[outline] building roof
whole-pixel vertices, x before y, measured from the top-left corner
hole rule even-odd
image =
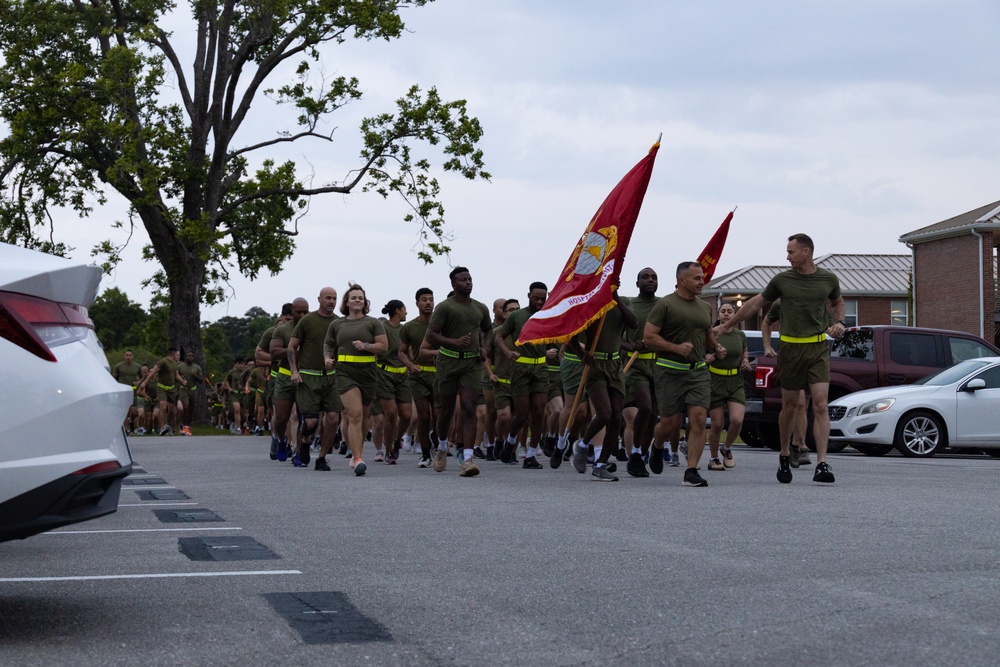
[[[910,232],[899,237],[899,241],[903,243],[920,243],[940,238],[965,234],[971,231],[991,231],[1000,230],[1000,201],[996,201],[973,210],[934,224]]]
[[[842,293],[846,296],[906,296],[909,292],[912,255],[892,254],[836,254],[824,255],[816,259],[816,265],[834,272],[840,280]],[[751,295],[760,293],[774,275],[789,269],[784,266],[749,266],[728,274],[714,278],[704,289],[703,295],[723,294],[728,295]]]

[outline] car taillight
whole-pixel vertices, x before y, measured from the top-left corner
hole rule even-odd
[[[62,304],[36,297],[10,292],[0,292],[0,336],[45,360],[55,362],[56,358],[52,353],[50,348],[84,338],[94,325],[88,316],[86,308],[69,304]]]
[[[116,461],[107,461],[90,466],[71,473],[75,475],[90,474],[111,470],[115,470],[123,467]]]
[[[759,389],[768,389],[770,385],[770,380],[775,370],[775,367],[761,366],[757,366],[755,370],[755,387]]]

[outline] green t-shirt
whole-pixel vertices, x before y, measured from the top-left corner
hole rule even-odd
[[[356,339],[370,344],[375,342],[375,337],[379,335],[385,335],[385,329],[380,321],[368,315],[356,319],[344,318],[338,318],[330,324],[325,341],[326,347],[340,355],[375,357],[374,353],[364,350],[356,350],[352,344]]]
[[[726,349],[726,357],[723,359],[716,359],[711,365],[716,368],[728,370],[739,369],[741,364],[744,351],[747,349],[746,336],[744,332],[740,330],[731,330],[717,337],[717,342]]]
[[[410,360],[413,364],[425,366],[429,365],[434,366],[433,359],[426,361],[420,360],[420,351],[421,345],[426,335],[428,324],[420,321],[418,318],[404,323],[400,328],[399,333],[399,342],[408,345]]]
[[[620,351],[625,322],[620,308],[616,306],[605,313],[603,326],[594,351],[600,353],[611,353]],[[588,342],[584,346],[588,353],[593,340],[592,336],[596,331],[595,324],[588,328],[587,335]]]
[[[251,371],[249,375],[249,380],[251,388],[257,390],[263,390],[266,386],[268,375],[268,371],[264,368],[257,366],[255,366]]]
[[[177,365],[177,371],[186,382],[186,388],[196,390],[198,383],[198,378],[202,377],[203,375],[201,367],[197,364],[187,364],[186,362],[182,362]]]
[[[773,324],[781,320],[781,302],[780,299],[774,302],[766,315],[766,319],[768,323]],[[825,321],[824,330],[831,325],[831,318],[828,308],[825,311]]]
[[[658,326],[660,335],[668,342],[675,344],[692,343],[693,349],[688,357],[684,358],[674,353],[658,351],[658,356],[680,363],[696,363],[704,361],[705,355],[706,333],[712,324],[712,311],[709,305],[696,297],[690,301],[682,298],[675,292],[659,300],[648,313],[647,322]]]
[[[523,356],[536,358],[545,356],[547,346],[543,344],[516,345],[516,342],[526,322],[538,310],[533,310],[529,308],[521,308],[510,313],[505,320],[500,329],[504,336],[505,344],[508,337],[515,341],[515,351]]]
[[[386,318],[379,318],[379,322],[382,324],[388,343],[388,347],[385,353],[378,355],[378,362],[384,364],[395,367],[402,367],[403,364],[398,355],[402,325],[393,326]]]
[[[292,337],[297,338],[300,342],[297,354],[297,365],[299,370],[321,371],[325,369],[324,344],[330,325],[339,318],[334,312],[329,316],[323,316],[317,310],[304,315],[293,329]]]
[[[156,363],[159,367],[157,382],[167,387],[175,386],[176,382],[176,374],[178,363],[170,357],[164,357]]]
[[[633,297],[618,297],[623,301],[632,309],[638,321],[637,327],[633,328],[626,327],[625,338],[632,343],[636,343],[642,341],[644,328],[646,322],[650,311],[661,298],[654,295],[645,296],[640,295]]]
[[[804,338],[824,333],[827,327],[828,317],[827,304],[829,300],[835,300],[841,297],[839,282],[836,274],[818,267],[814,273],[806,275],[801,274],[794,270],[787,270],[773,277],[761,294],[766,301],[775,302],[780,298],[782,303],[780,317],[782,335]]]
[[[278,327],[275,325],[265,330],[261,336],[257,345],[257,348],[269,354],[269,350],[270,342],[273,336],[273,332]],[[277,361],[272,360],[270,366],[271,370],[274,371],[277,369],[278,365]]]
[[[291,320],[279,326],[275,327],[272,333],[270,341],[278,341],[280,347],[287,348],[291,336],[296,324]],[[286,357],[279,360],[276,367],[272,362],[272,368],[283,368],[287,370],[290,368]],[[270,351],[270,342],[267,349]]]
[[[505,355],[501,351],[498,345],[494,343],[492,350],[493,353],[491,361],[493,370],[496,375],[501,378],[509,379],[511,376],[513,362]],[[503,339],[505,343],[510,349],[514,349],[514,337],[508,336]],[[493,328],[493,334],[495,340],[498,335],[502,335],[503,325]]]
[[[240,379],[244,372],[244,369],[237,368],[233,368],[227,373],[225,380],[233,394],[237,394],[242,393],[243,387],[240,382]]]
[[[116,364],[112,371],[112,375],[116,381],[135,387],[139,382],[141,371],[141,366],[133,361],[131,364],[127,364],[123,361]]]
[[[440,326],[440,332],[443,337],[455,339],[471,333],[471,339],[468,345],[464,349],[452,351],[461,352],[477,352],[480,346],[480,331],[490,329],[490,320],[489,311],[484,304],[474,299],[470,299],[468,303],[462,303],[451,297],[436,305],[429,324]]]

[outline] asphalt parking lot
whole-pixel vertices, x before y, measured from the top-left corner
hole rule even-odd
[[[682,468],[667,468],[662,476],[599,484],[565,464],[558,470],[534,471],[483,462],[479,478],[459,478],[453,458],[445,474],[416,468],[416,455],[405,455],[396,467],[372,464],[365,478],[354,478],[344,459],[332,458],[329,474],[268,461],[266,437],[144,438],[130,441],[139,471],[124,488],[116,515],[0,546],[0,660],[3,664],[200,665],[272,664],[405,665],[473,664],[564,665],[597,664],[994,664],[1000,649],[1000,533],[998,529],[1000,462],[980,455],[923,460],[843,454],[830,457],[838,483],[828,487],[811,483],[812,468],[800,468],[788,486],[775,482],[776,453],[738,447],[734,471],[705,472],[709,488],[681,487]]]

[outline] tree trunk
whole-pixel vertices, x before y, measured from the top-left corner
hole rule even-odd
[[[170,337],[183,356],[189,352],[193,353],[197,364],[206,372],[206,362],[202,344],[200,324],[200,292],[205,269],[204,263],[193,260],[185,263],[185,268],[174,275],[167,274],[170,299],[170,309],[168,331]],[[208,423],[209,419],[206,388],[203,384],[192,399],[194,423]]]

